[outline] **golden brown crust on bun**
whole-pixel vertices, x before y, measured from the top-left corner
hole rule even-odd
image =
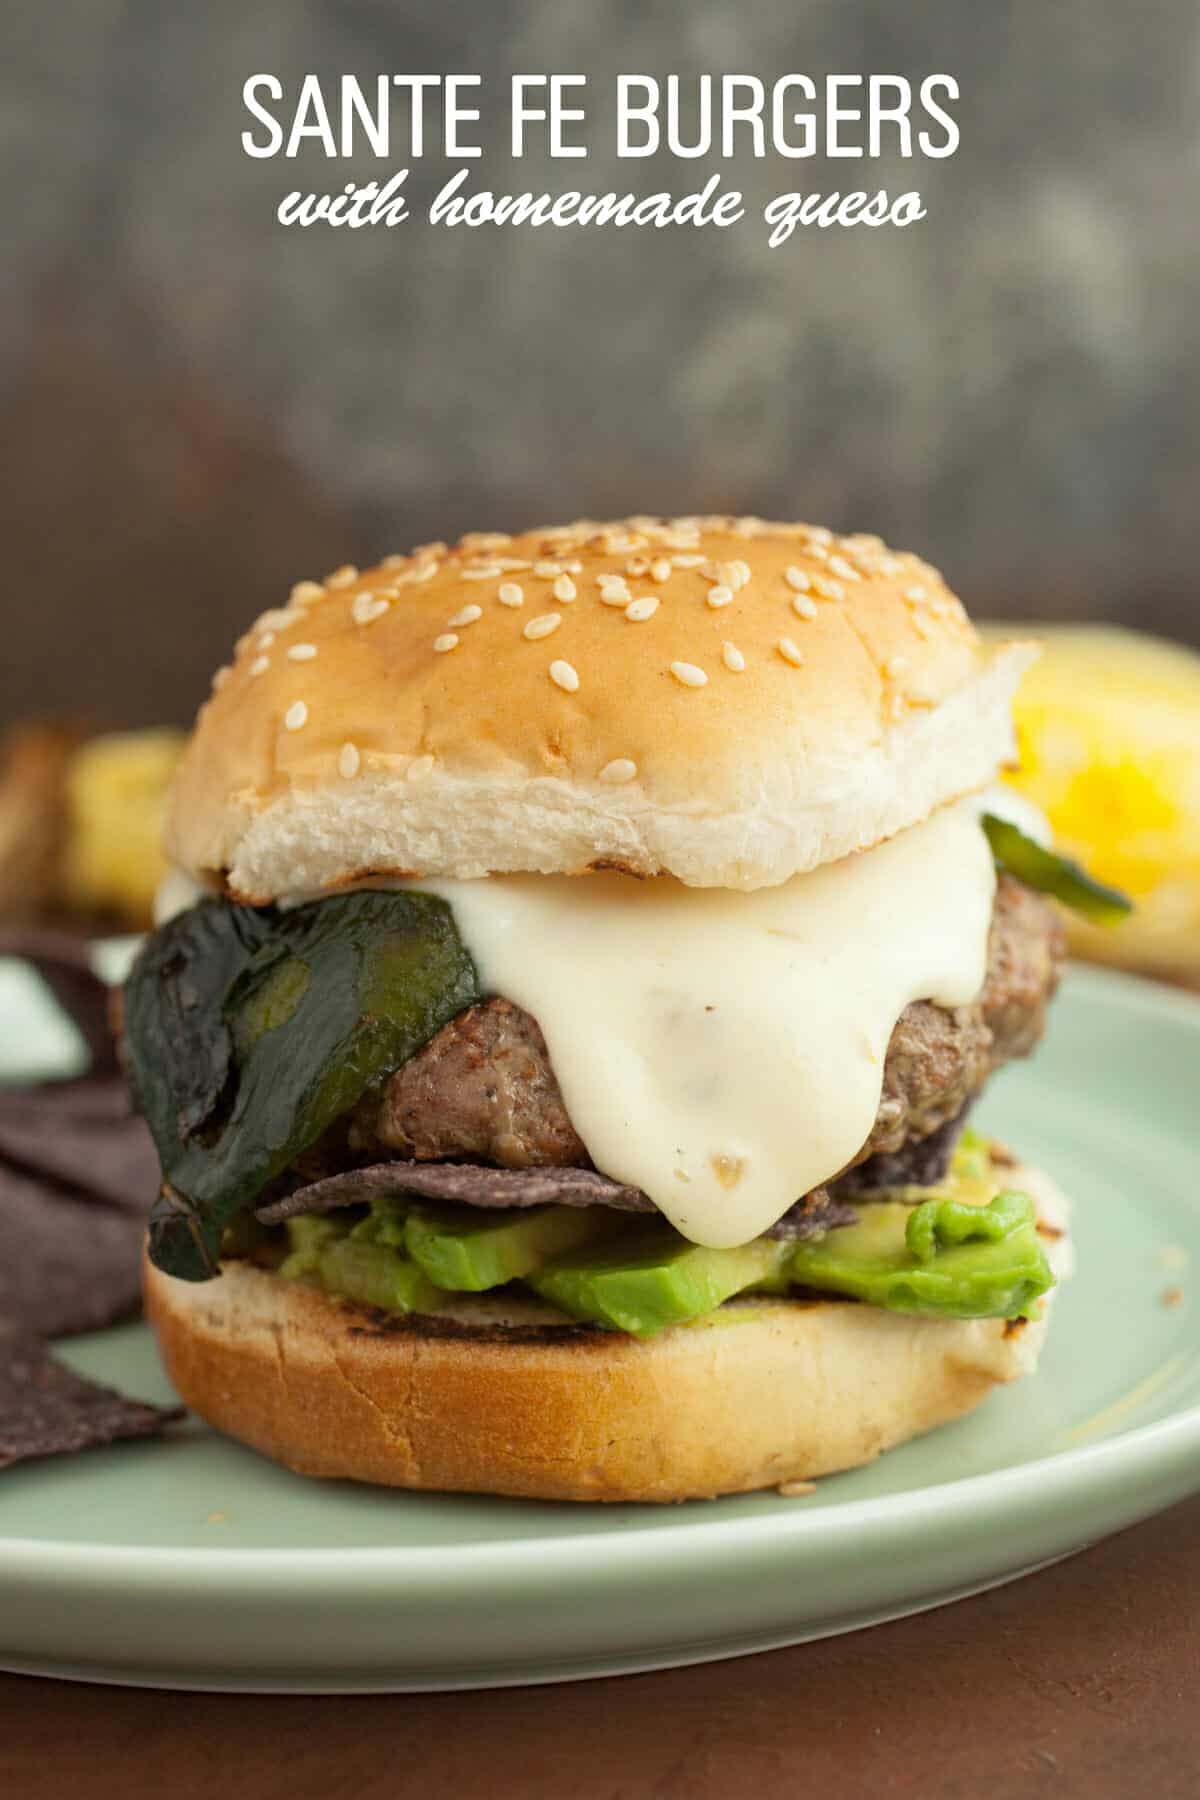
[[[189,1285],[146,1265],[146,1305],[170,1376],[182,1399],[209,1423],[303,1474],[403,1487],[582,1501],[677,1501],[756,1489],[845,1470],[975,1407],[994,1387],[1033,1370],[1048,1321],[1027,1322],[922,1320],[847,1301],[753,1299],[726,1305],[704,1322],[672,1329],[647,1342],[571,1323],[540,1302],[478,1296],[435,1316],[388,1317],[345,1303],[252,1265],[234,1261],[213,1282]],[[1064,1232],[1065,1202],[1045,1176],[1016,1166],[1008,1179],[1035,1196],[1044,1223]],[[1058,1237],[1051,1252],[1061,1275],[1068,1272],[1066,1237]]]
[[[501,871],[580,873],[600,865],[675,876],[693,886],[767,886],[883,839],[989,779],[1012,752],[1009,701],[1029,646],[984,653],[960,604],[929,565],[865,536],[838,538],[821,528],[728,518],[633,520],[607,525],[586,522],[510,536],[482,534],[297,585],[286,608],[263,615],[241,641],[232,669],[221,671],[181,766],[167,833],[178,866],[251,902],[328,889],[373,873],[473,877]]]

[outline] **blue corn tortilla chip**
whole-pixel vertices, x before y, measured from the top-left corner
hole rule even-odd
[[[21,1087],[0,1087],[0,1167],[43,1181],[50,1202],[56,1187],[145,1219],[156,1197],[160,1182],[158,1159],[145,1122],[134,1113],[126,1084],[121,1076],[94,1078],[86,1076],[76,1081]]]
[[[144,1215],[103,1205],[0,1163],[0,1319],[47,1338],[98,1329],[136,1315],[140,1308],[140,1256],[145,1234]]]
[[[256,1210],[259,1221],[271,1225],[302,1214],[327,1212],[385,1196],[417,1195],[432,1200],[464,1203],[486,1208],[505,1208],[548,1204],[583,1206],[598,1204],[621,1210],[654,1211],[652,1202],[638,1189],[621,1184],[596,1171],[577,1166],[558,1166],[513,1170],[474,1164],[443,1162],[426,1163],[395,1160],[324,1177]]]
[[[490,1208],[528,1207],[554,1204],[580,1207],[599,1205],[624,1212],[655,1213],[653,1202],[638,1188],[621,1183],[595,1170],[577,1166],[549,1166],[512,1170],[477,1164],[396,1160],[339,1173],[302,1186],[256,1209],[259,1222],[272,1226],[293,1217],[337,1210],[384,1197],[414,1195],[431,1200]],[[822,1187],[793,1205],[765,1236],[798,1240],[856,1220],[857,1214]]]
[[[80,1079],[0,1088],[0,1466],[155,1434],[184,1413],[182,1408],[152,1406],[79,1376],[55,1358],[42,1340],[97,1329],[134,1315],[140,1309],[140,1262],[146,1219],[158,1189],[158,1163],[145,1124],[134,1114],[108,1026],[108,991],[90,969],[86,945],[59,933],[0,933],[0,954],[19,955],[35,967],[82,1034],[92,1056],[91,1071]]]
[[[74,1452],[120,1440],[153,1436],[185,1415],[182,1407],[163,1407],[125,1397],[113,1389],[80,1376],[54,1357],[38,1338],[0,1322],[0,1470],[27,1459]]]
[[[140,1306],[140,1259],[146,1220],[159,1188],[157,1159],[145,1123],[135,1115],[108,1028],[108,990],[91,970],[86,944],[61,933],[34,930],[0,933],[0,954],[22,956],[46,981],[83,1035],[93,1058],[90,1071],[78,1079],[16,1086],[0,1084],[0,1321],[46,1338],[101,1328],[135,1314]]]

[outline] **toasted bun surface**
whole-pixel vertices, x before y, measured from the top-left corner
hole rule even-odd
[[[233,668],[221,671],[184,759],[168,822],[168,847],[178,866],[251,902],[325,890],[373,873],[473,878],[496,872],[581,873],[599,865],[674,876],[691,885],[755,889],[864,848],[922,819],[936,806],[986,784],[1013,750],[1008,702],[1033,649],[1013,644],[984,653],[962,608],[933,568],[868,536],[837,538],[821,528],[725,518],[660,521],[638,518],[608,526],[588,522],[516,536],[477,535],[297,586],[286,608],[263,615],[240,643]]]
[[[237,1261],[210,1283],[189,1285],[146,1266],[146,1304],[170,1376],[184,1402],[213,1425],[300,1473],[403,1487],[582,1501],[676,1501],[750,1490],[845,1470],[975,1407],[995,1386],[1032,1371],[1046,1330],[1048,1303],[1037,1322],[945,1321],[908,1317],[852,1302],[755,1299],[725,1306],[707,1322],[667,1331],[648,1343],[572,1323],[539,1302],[477,1297],[436,1316],[386,1318]],[[1047,1177],[1018,1166],[1005,1179],[1035,1196],[1043,1224],[1065,1233],[1067,1204]],[[1069,1273],[1069,1241],[1061,1235],[1049,1249],[1060,1277]]]

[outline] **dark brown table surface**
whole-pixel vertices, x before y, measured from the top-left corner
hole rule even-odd
[[[826,1642],[673,1672],[558,1686],[457,1694],[331,1698],[178,1694],[0,1677],[0,1793],[8,1800],[138,1800],[144,1795],[231,1800],[476,1800],[528,1796],[559,1800],[724,1800],[813,1793],[827,1800],[887,1795],[953,1800],[1043,1795],[1063,1800],[1195,1800],[1200,1794],[1200,1496],[1157,1518],[1027,1579],[925,1615]]]

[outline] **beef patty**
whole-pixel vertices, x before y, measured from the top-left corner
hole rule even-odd
[[[509,1169],[590,1164],[586,1149],[569,1118],[537,1020],[504,998],[495,998],[461,1012],[394,1075],[361,1102],[351,1122],[348,1147],[354,1155],[374,1161],[396,1156],[412,1160],[475,1159]],[[1029,1051],[1042,1035],[1046,1006],[1056,987],[1065,946],[1062,924],[1050,903],[1008,875],[997,886],[985,986],[974,1004],[949,1010],[922,1000],[907,1007],[895,1027],[886,1057],[881,1100],[874,1128],[850,1167],[873,1155],[892,1155],[908,1143],[925,1139],[961,1115],[995,1068]]]

